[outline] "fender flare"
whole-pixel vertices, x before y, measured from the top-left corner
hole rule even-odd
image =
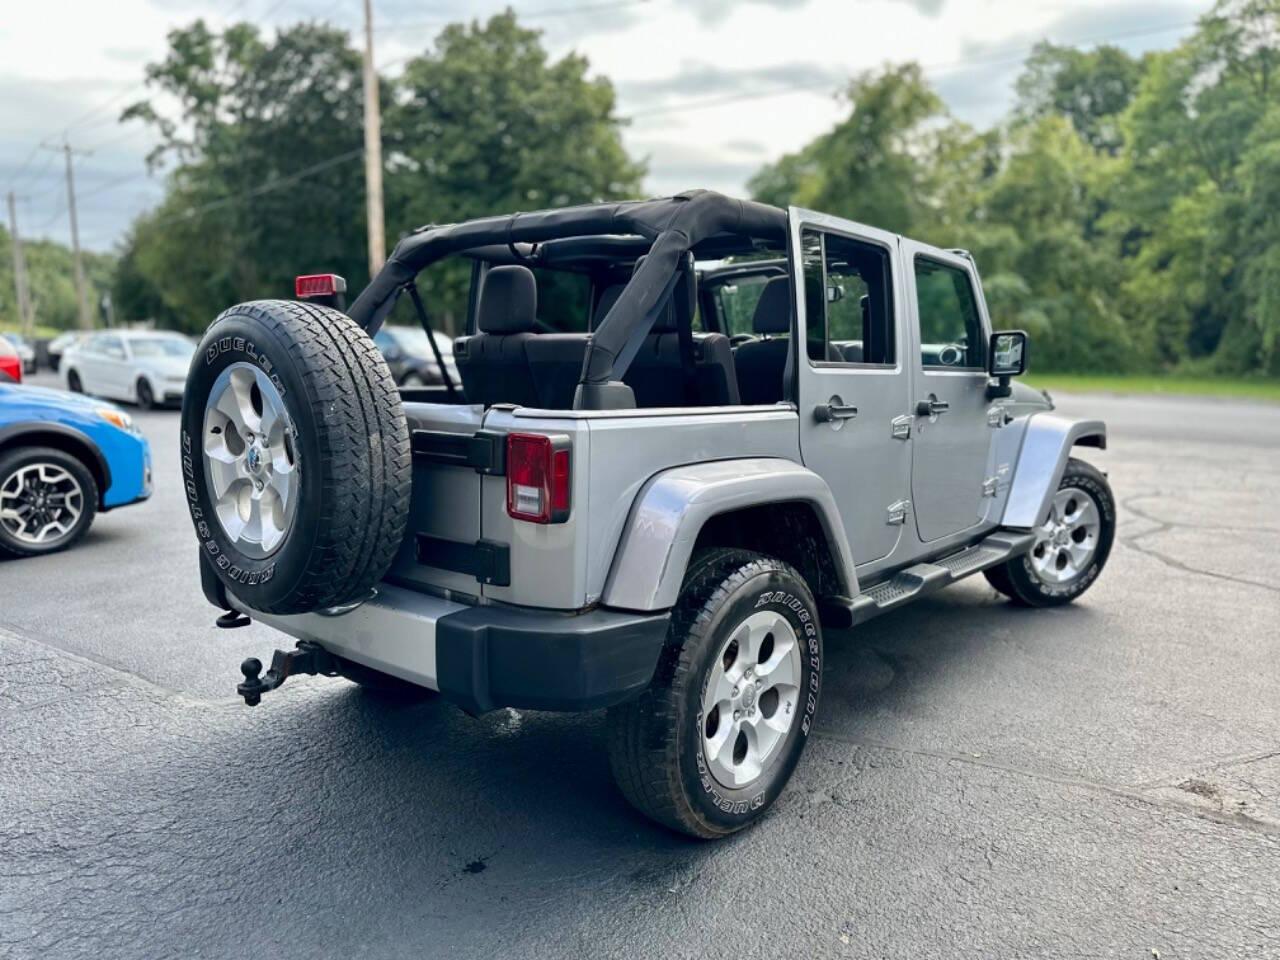
[[[1031,414],[1027,424],[1001,522],[1006,527],[1029,529],[1043,523],[1048,516],[1051,500],[1059,485],[1073,446],[1084,445],[1106,449],[1107,436],[1105,424],[1099,420],[1073,420],[1047,412]]]
[[[96,442],[83,432],[73,427],[52,421],[32,420],[15,422],[0,428],[0,448],[5,448],[14,441],[39,444],[42,438],[54,438],[52,445],[69,453],[76,452],[84,454],[81,458],[94,475],[99,485],[99,508],[113,480],[109,463]],[[68,446],[74,449],[65,450]]]
[[[674,607],[698,535],[707,521],[716,515],[748,507],[784,502],[801,502],[812,506],[824,531],[845,596],[857,595],[857,581],[852,562],[852,555],[834,498],[824,479],[794,461],[777,458],[744,458],[673,467],[654,476],[642,487],[632,507],[606,581],[601,603],[607,607],[645,611]]]

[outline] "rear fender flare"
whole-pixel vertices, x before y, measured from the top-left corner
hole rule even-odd
[[[768,458],[744,458],[676,467],[655,475],[642,487],[634,502],[609,573],[600,603],[609,607],[641,611],[667,609],[675,605],[697,537],[705,523],[716,515],[748,507],[785,502],[803,502],[813,507],[826,537],[843,594],[857,595],[857,580],[851,561],[852,555],[833,495],[823,478],[791,460]]]
[[[1099,420],[1073,420],[1050,413],[1037,413],[1030,416],[1026,427],[1012,483],[1001,522],[1003,526],[1028,530],[1045,522],[1052,498],[1060,483],[1073,446],[1082,445],[1106,449],[1107,434],[1105,424]]]

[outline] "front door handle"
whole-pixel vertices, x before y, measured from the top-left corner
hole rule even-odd
[[[817,405],[814,409],[814,418],[819,422],[830,423],[855,418],[858,413],[858,407],[838,402],[838,398],[833,398],[830,402]]]
[[[927,400],[921,400],[917,402],[916,413],[919,417],[934,416],[949,410],[949,402],[937,399],[933,395]]]

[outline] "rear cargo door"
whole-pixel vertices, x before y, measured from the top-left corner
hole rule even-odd
[[[474,570],[476,546],[481,537],[481,505],[483,462],[489,446],[481,429],[485,411],[479,406],[435,404],[404,402],[414,452],[411,503],[406,534],[387,579],[404,587],[461,593],[469,597],[478,597],[482,591]]]

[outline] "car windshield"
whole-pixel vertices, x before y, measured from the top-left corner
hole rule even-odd
[[[134,356],[142,358],[154,358],[171,357],[183,359],[188,359],[193,355],[195,348],[191,342],[178,337],[147,337],[131,339],[130,343]]]
[[[406,352],[419,357],[430,358],[434,357],[426,332],[422,328],[406,327],[397,327],[394,332],[395,340]],[[437,333],[435,337],[435,342],[442,355],[450,355],[452,351],[452,342],[447,336]]]
[[[21,334],[15,333],[5,333],[0,335],[2,336],[13,344],[19,346],[25,344],[25,339]]]

